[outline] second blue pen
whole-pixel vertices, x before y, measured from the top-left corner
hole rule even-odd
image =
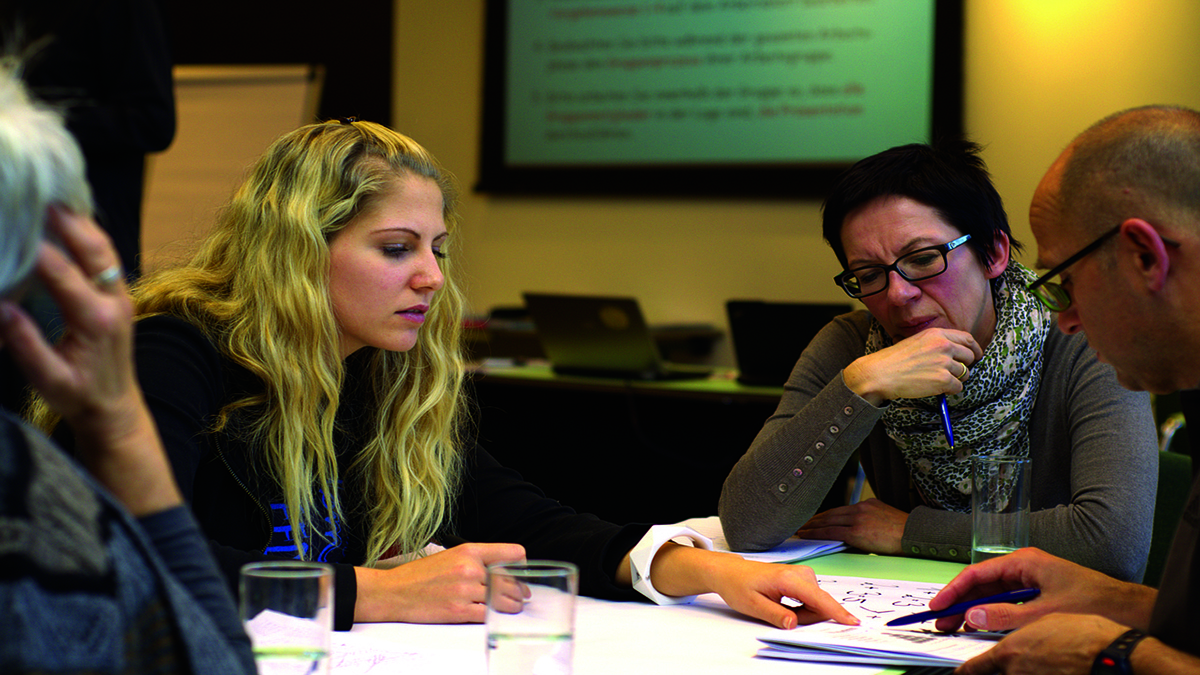
[[[946,397],[944,394],[939,397],[941,414],[944,432],[950,448],[954,448],[955,444],[948,405]]]

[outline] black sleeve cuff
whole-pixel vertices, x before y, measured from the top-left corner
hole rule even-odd
[[[353,627],[357,595],[357,585],[356,572],[354,566],[343,564],[335,564],[335,591],[334,631],[348,631]]]

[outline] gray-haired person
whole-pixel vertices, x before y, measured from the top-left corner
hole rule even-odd
[[[56,112],[31,100],[11,63],[0,64],[0,349],[9,352],[27,380],[77,432],[77,461],[6,409],[0,409],[0,627],[0,672],[253,673],[249,642],[239,624],[233,604],[173,480],[159,437],[134,375],[132,360],[132,303],[127,297],[118,255],[91,217],[91,198],[79,149]],[[67,330],[55,346],[45,341],[35,322],[16,302],[36,279],[59,306]],[[59,244],[45,243],[47,230]]]

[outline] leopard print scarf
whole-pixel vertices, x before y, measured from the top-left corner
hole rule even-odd
[[[1037,275],[1015,261],[992,283],[993,299],[997,312],[996,332],[980,360],[972,365],[962,393],[948,396],[956,444],[951,450],[942,430],[938,397],[892,400],[882,418],[886,432],[901,452],[924,499],[935,508],[960,512],[970,512],[972,487],[970,456],[1002,455],[1030,456],[1028,425],[1038,390],[1043,367],[1043,345],[1053,327],[1053,314],[1025,289]],[[875,352],[893,344],[880,324],[873,320],[867,339],[866,354]]]

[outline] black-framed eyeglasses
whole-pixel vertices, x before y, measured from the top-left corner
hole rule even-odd
[[[898,258],[890,265],[871,265],[859,267],[845,271],[835,277],[834,281],[852,298],[860,298],[872,295],[887,289],[890,278],[889,272],[894,270],[907,281],[920,281],[940,275],[947,269],[947,254],[970,240],[972,235],[967,234],[945,244],[918,249]]]
[[[1053,312],[1064,312],[1073,304],[1069,292],[1060,284],[1049,280],[1059,275],[1069,267],[1097,249],[1104,243],[1119,232],[1122,225],[1118,224],[1066,259],[1061,263],[1028,285],[1027,289],[1045,306]],[[1160,237],[1165,244],[1175,247],[1180,247],[1179,243],[1164,237]]]

